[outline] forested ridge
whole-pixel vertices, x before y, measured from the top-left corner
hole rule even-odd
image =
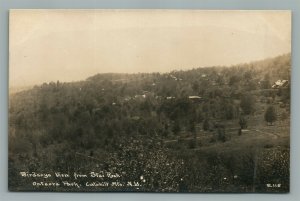
[[[167,73],[138,73],[134,74],[114,73],[97,74],[82,81],[68,83],[57,81],[35,86],[31,89],[9,95],[9,183],[11,189],[32,190],[31,186],[19,179],[18,175],[19,171],[40,172],[49,172],[58,171],[65,172],[108,171],[122,174],[121,180],[139,181],[143,184],[138,188],[120,188],[94,189],[103,191],[116,190],[137,191],[200,192],[286,192],[289,188],[289,134],[290,112],[290,83],[283,86],[274,86],[275,81],[284,80],[290,82],[291,54],[285,54],[277,57],[255,62],[227,67],[205,67],[182,71],[174,71]],[[279,183],[283,186],[274,190],[265,185]],[[45,187],[39,190],[52,190]],[[57,188],[63,191],[68,190]]]

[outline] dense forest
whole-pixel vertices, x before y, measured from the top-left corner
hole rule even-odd
[[[62,172],[71,174],[75,172],[104,171],[121,175],[120,177],[110,179],[118,182],[139,181],[139,187],[124,186],[112,186],[104,188],[85,188],[86,178],[78,179],[83,186],[80,191],[143,191],[166,192],[289,192],[289,186],[290,79],[291,56],[287,54],[270,59],[227,67],[204,67],[183,71],[174,71],[167,73],[141,73],[131,74],[113,73],[97,74],[82,81],[66,83],[57,81],[35,86],[28,90],[10,94],[9,107],[9,190],[78,191],[76,188],[50,187],[36,187],[19,177],[19,172]]]

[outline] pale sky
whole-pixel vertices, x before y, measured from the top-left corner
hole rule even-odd
[[[258,60],[283,54],[291,51],[291,11],[217,11],[183,10],[10,10],[9,27],[9,63],[10,83],[11,87],[40,84],[44,82],[57,81],[65,82],[83,80],[97,73],[116,72],[122,73],[153,72],[167,72],[173,70],[183,70],[208,66],[230,65]]]

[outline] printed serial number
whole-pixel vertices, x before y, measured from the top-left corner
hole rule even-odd
[[[269,188],[280,188],[282,186],[279,182],[279,184],[267,184],[265,185]]]

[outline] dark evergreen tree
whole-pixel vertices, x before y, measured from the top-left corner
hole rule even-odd
[[[274,107],[273,106],[269,106],[266,111],[264,116],[266,121],[268,122],[266,123],[273,125],[273,122],[276,121],[277,117],[276,115],[277,115]]]

